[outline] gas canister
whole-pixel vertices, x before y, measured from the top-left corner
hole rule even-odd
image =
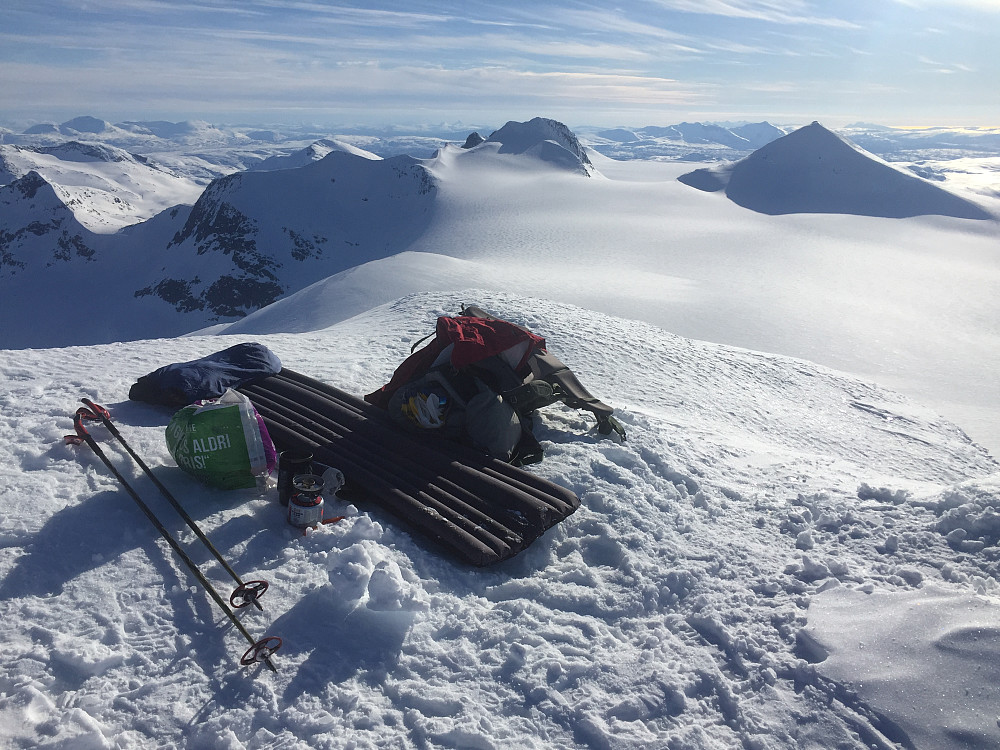
[[[312,474],[303,474],[294,477],[292,481],[292,493],[288,503],[288,520],[291,525],[301,528],[317,526],[322,523],[324,501],[321,493],[324,483],[320,476]]]

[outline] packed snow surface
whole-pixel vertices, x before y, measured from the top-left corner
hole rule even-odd
[[[629,434],[627,443],[600,437],[587,414],[556,405],[542,411],[535,427],[547,456],[531,470],[578,493],[582,507],[516,558],[490,569],[473,569],[455,561],[369,502],[329,498],[329,513],[347,518],[305,535],[286,524],[273,492],[208,490],[174,466],[163,441],[169,411],[126,400],[131,382],[163,364],[193,359],[250,338],[212,335],[46,350],[0,351],[0,616],[5,626],[4,673],[0,680],[0,746],[16,748],[506,748],[793,748],[994,747],[1000,744],[996,694],[1000,466],[956,427],[919,403],[860,379],[797,359],[695,341],[641,322],[513,293],[468,289],[410,295],[323,328],[256,336],[290,367],[360,395],[380,386],[436,320],[470,302],[537,331],[595,394],[615,407]],[[121,430],[244,577],[270,580],[263,610],[242,615],[248,631],[283,637],[276,673],[237,664],[246,646],[94,455],[61,440],[83,395],[108,406]],[[221,590],[228,580],[101,427],[90,430]],[[914,695],[910,688],[931,672],[936,683]],[[324,296],[315,294],[313,310],[322,321]]]

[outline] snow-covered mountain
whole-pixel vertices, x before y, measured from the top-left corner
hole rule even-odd
[[[250,167],[249,171],[266,171],[301,167],[324,158],[333,151],[341,151],[368,159],[376,160],[382,158],[375,154],[342,141],[334,139],[321,139],[304,148],[287,155],[277,155],[269,157]]]
[[[576,171],[589,176],[593,167],[585,150],[573,132],[563,124],[557,121],[545,118],[535,118],[530,121],[522,123],[511,121],[490,135],[485,142],[501,144],[497,153],[534,156],[543,161]]]
[[[563,124],[539,118],[526,123],[509,123],[474,148],[458,150],[448,157],[420,161],[404,155],[385,159],[340,141],[320,141],[293,155],[262,161],[257,169],[220,177],[199,193],[191,211],[168,210],[153,220],[107,240],[115,248],[100,255],[92,250],[100,242],[92,234],[112,221],[97,198],[62,185],[46,184],[55,197],[49,198],[44,211],[62,213],[74,205],[86,230],[45,216],[35,198],[37,179],[11,187],[0,222],[5,276],[18,286],[35,280],[15,277],[51,255],[55,244],[58,259],[64,259],[69,245],[92,260],[95,274],[123,282],[103,285],[106,295],[118,297],[119,309],[137,309],[137,302],[150,301],[165,307],[154,317],[161,320],[169,309],[176,314],[175,334],[215,321],[238,318],[328,275],[407,249],[427,227],[434,211],[437,180],[433,168],[457,157],[483,164],[519,164],[588,175],[594,170],[582,146]],[[148,169],[141,160],[109,146],[72,143],[34,151],[2,146],[12,176],[34,163],[44,161],[51,174],[66,183],[96,184],[109,164],[116,164],[120,183],[141,183],[134,168]],[[41,326],[34,333],[37,344],[66,342],[93,334],[71,331],[60,321],[50,331]],[[164,195],[179,197],[145,174],[149,203]],[[134,336],[139,329],[135,316],[109,310],[109,314]],[[128,205],[109,178],[102,180],[109,200]],[[89,330],[107,332],[115,323],[91,318]],[[24,331],[7,333],[6,346],[26,341]],[[121,265],[125,256],[135,272],[124,277]],[[190,180],[180,182],[193,194],[197,188]]]
[[[0,285],[20,283],[19,278],[25,271],[51,267],[58,263],[95,259],[99,238],[82,225],[56,188],[34,170],[27,173],[0,188]],[[20,315],[20,311],[8,309],[8,315]]]
[[[696,122],[692,123],[684,122],[667,126],[648,126],[640,128],[618,128],[588,131],[584,136],[587,145],[604,154],[618,159],[668,157],[707,161],[727,159],[742,156],[786,134],[786,130],[766,122],[729,125]]]
[[[429,222],[436,187],[427,169],[415,159],[403,156],[380,161],[335,150],[324,158],[297,169],[238,173],[215,181],[207,188],[165,248],[150,259],[154,264],[162,260],[166,273],[135,292],[140,296],[158,296],[181,312],[202,312],[218,319],[238,317],[271,303],[288,292],[296,291],[315,279],[406,248]]]
[[[113,124],[100,118],[85,115],[60,123],[38,123],[27,128],[18,134],[12,133],[9,141],[20,145],[35,146],[61,142],[65,139],[80,140],[99,143],[124,149],[145,149],[158,150],[168,144],[193,148],[224,145],[237,146],[251,140],[242,129],[218,127],[206,122],[194,120],[179,122],[155,121],[129,121]]]
[[[257,160],[273,155],[286,156],[319,140],[337,140],[385,157],[404,154],[426,159],[448,142],[461,142],[469,132],[479,127],[452,123],[406,128],[396,126],[379,128],[294,126],[285,125],[270,127],[215,124],[194,120],[179,122],[157,121],[126,121],[113,124],[96,117],[84,116],[61,123],[39,123],[24,128],[0,128],[0,142],[32,147],[76,139],[103,143],[143,154],[192,153],[201,150],[203,156],[221,156],[220,149],[241,150],[259,154]],[[739,158],[797,128],[802,123],[785,123],[778,125],[765,121],[757,123],[701,122],[664,125],[635,125],[609,129],[576,124],[573,130],[584,144],[617,159],[665,157],[712,161]],[[869,123],[856,123],[837,130],[854,143],[890,161],[949,160],[961,157],[987,158],[1000,152],[1000,128],[895,128]],[[251,165],[255,159],[246,159],[244,167]]]
[[[297,291],[318,278],[400,252],[417,240],[432,219],[437,188],[433,167],[444,159],[423,162],[403,156],[381,160],[352,148],[331,148],[320,161],[310,160],[302,168],[236,174],[216,181],[207,188],[165,251],[176,271],[137,291],[137,296],[158,296],[182,312],[203,311],[219,319],[238,317],[270,304],[287,293]],[[470,159],[475,151],[520,158],[589,175],[590,161],[574,135],[562,124],[540,118],[524,123],[508,123],[478,146],[456,152],[451,158]]]
[[[473,302],[538,332],[593,392],[613,405],[629,431],[625,444],[600,437],[580,412],[553,405],[539,412],[535,429],[547,456],[533,471],[578,493],[582,507],[516,558],[494,568],[469,570],[363,497],[327,497],[327,514],[345,518],[305,535],[287,524],[273,492],[210,490],[175,466],[163,438],[170,411],[126,400],[131,383],[154,368],[215,352],[246,338],[205,336],[46,350],[0,351],[0,435],[0,569],[0,617],[4,623],[4,677],[0,685],[0,746],[16,748],[280,747],[295,750],[342,747],[527,748],[893,748],[987,748],[1000,742],[996,705],[1000,466],[934,411],[891,391],[809,362],[685,339],[646,323],[520,295],[467,288],[394,300],[329,328],[257,337],[290,367],[359,395],[380,386],[441,314]],[[82,395],[107,405],[121,431],[242,576],[270,580],[262,610],[240,615],[249,632],[283,637],[274,673],[237,664],[245,645],[93,453],[62,443]],[[222,592],[230,582],[101,425],[89,430]],[[299,312],[326,320],[343,316],[334,289]]]
[[[49,184],[68,208],[73,211],[78,221],[94,233],[106,234],[147,219],[174,205],[194,202],[205,186],[161,167],[151,160],[105,144],[70,141],[55,145],[29,148],[0,144],[0,186],[9,184],[31,172],[38,174]],[[0,221],[7,225],[7,231],[14,231],[7,217],[0,214]]]
[[[765,214],[814,213],[833,213],[898,218],[935,214],[970,219],[990,219],[995,217],[978,205],[913,174],[899,169],[864,151],[815,122],[766,145],[736,163],[695,170],[678,178],[686,184],[709,192],[724,190],[727,197],[739,205]]]
[[[639,132],[644,135],[682,141],[687,143],[702,144],[719,144],[742,150],[752,147],[747,139],[730,129],[712,124],[682,122],[676,125],[664,127],[650,127],[644,128]]]

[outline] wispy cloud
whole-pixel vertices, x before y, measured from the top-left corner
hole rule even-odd
[[[812,106],[858,108],[909,97],[908,110],[991,101],[1000,70],[998,0],[622,0],[610,5],[591,0],[508,0],[504,3],[470,0],[460,5],[434,0],[392,4],[385,0],[101,0],[7,0],[0,32],[0,96],[7,114],[30,107],[94,112],[103,108],[155,108],[166,117],[213,117],[213,113],[262,111],[389,112],[455,108],[507,114],[511,106],[530,114],[557,106],[582,112],[644,112],[691,109],[702,114],[710,110],[785,111]],[[856,120],[868,117],[862,109],[849,115]]]
[[[945,74],[966,73],[974,73],[978,71],[975,67],[962,63],[945,63],[923,56],[918,57],[919,62],[934,72]]]
[[[859,24],[849,19],[813,13],[811,4],[798,0],[773,1],[769,0],[654,0],[655,4],[666,9],[688,13],[747,19],[779,24],[808,25],[842,28],[860,28]]]
[[[949,9],[962,8],[991,13],[1000,13],[1000,0],[894,0],[896,3],[913,8],[940,8]]]
[[[583,110],[594,107],[644,106],[649,108],[703,104],[712,98],[711,87],[693,85],[669,79],[621,74],[596,74],[579,71],[528,72],[496,67],[478,67],[460,70],[412,66],[388,67],[370,63],[348,63],[316,71],[302,70],[295,78],[267,75],[260,67],[244,71],[199,71],[196,65],[169,71],[144,70],[128,75],[110,76],[111,71],[98,69],[56,70],[30,66],[14,66],[16,74],[0,81],[0,95],[6,100],[26,100],[33,91],[47,97],[59,90],[67,97],[65,104],[89,112],[98,96],[126,98],[140,109],[166,102],[181,108],[251,112],[266,106],[285,109],[298,108],[316,111],[366,107],[383,97],[392,97],[398,105],[432,102],[452,107],[487,106],[500,110],[523,107],[544,111],[548,106],[572,107]]]

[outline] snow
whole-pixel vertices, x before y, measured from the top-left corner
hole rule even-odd
[[[164,155],[177,174],[230,172],[273,155],[283,171],[241,175],[213,186],[249,213],[263,205],[278,226],[295,228],[344,206],[347,228],[368,245],[338,273],[301,273],[301,290],[239,320],[175,338],[141,338],[180,331],[176,311],[145,297],[125,314],[116,295],[168,266],[168,256],[129,255],[116,238],[162,248],[192,214],[177,207],[92,246],[116,273],[83,256],[45,268],[46,289],[59,289],[59,306],[31,307],[40,274],[5,289],[6,325],[61,327],[70,340],[130,335],[140,340],[63,348],[0,350],[0,616],[5,626],[5,671],[0,677],[0,747],[85,748],[502,748],[975,748],[1000,746],[997,615],[1000,598],[1000,467],[986,449],[999,446],[997,221],[939,216],[865,216],[856,203],[868,178],[916,179],[827,133],[806,128],[786,165],[793,172],[814,159],[841,164],[823,213],[756,212],[678,181],[691,164],[613,160],[581,149],[569,131],[541,118],[507,126],[474,150],[448,146],[421,163],[433,178],[433,202],[425,212],[399,199],[397,166],[418,159],[372,160],[376,142],[354,137],[270,149]],[[614,406],[629,434],[625,444],[597,435],[587,415],[558,405],[543,410],[535,430],[547,457],[531,470],[578,493],[582,507],[510,562],[475,571],[457,562],[363,499],[328,498],[330,513],[347,518],[304,535],[284,522],[274,492],[212,490],[177,469],[165,448],[166,411],[126,400],[132,381],[166,363],[189,360],[249,339],[267,344],[288,366],[359,395],[379,387],[436,320],[472,302],[537,331],[596,395]],[[246,645],[94,455],[62,442],[83,395],[109,406],[120,429],[245,577],[271,581],[263,610],[240,613],[251,633],[281,635],[277,674],[237,664]],[[995,159],[941,157],[910,167],[996,215]],[[151,485],[96,425],[92,431],[220,589],[229,582]],[[419,215],[418,230],[396,249],[347,201],[302,200],[335,177],[342,195],[399,221]],[[76,221],[54,195],[65,188],[55,177],[36,205],[67,227]],[[209,269],[192,247],[176,247],[177,264]],[[50,166],[94,170],[83,150]],[[743,169],[751,187],[769,185],[759,162]],[[790,197],[770,188],[756,193],[773,210]],[[106,217],[107,207],[81,198],[80,206]]]
[[[699,170],[679,178],[688,185],[711,192],[724,188],[727,196],[737,204],[765,214],[828,213],[900,218],[932,214],[982,220],[993,218],[986,209],[880,160],[815,122],[767,144],[735,164]]]
[[[891,707],[886,711],[898,741],[907,738],[917,748],[990,747],[997,743],[1000,697],[1000,601],[929,585],[913,591],[864,593],[839,586],[821,593],[812,600],[808,628],[803,631],[803,639],[815,652],[821,673],[836,682],[850,681],[853,695],[838,698]]]
[[[340,151],[356,155],[366,159],[377,160],[382,158],[376,155],[343,141],[335,139],[321,139],[305,148],[286,155],[277,155],[269,157],[251,167],[249,171],[263,171],[301,167],[323,158],[333,151]]]
[[[124,151],[105,145],[71,142],[35,151],[12,146],[0,145],[0,181],[8,183],[34,170],[50,183],[63,202],[73,210],[76,220],[96,234],[109,234],[152,217],[177,204],[193,204],[204,189],[204,185],[142,160]]]
[[[653,325],[539,297],[479,288],[410,294],[325,327],[298,323],[302,332],[254,334],[289,366],[360,395],[382,384],[414,342],[432,330],[435,317],[473,302],[538,332],[594,393],[613,405],[629,432],[625,444],[597,435],[586,414],[557,405],[543,410],[535,430],[547,454],[532,470],[577,492],[582,507],[517,557],[495,568],[472,569],[447,557],[373,505],[331,497],[329,506],[346,520],[303,535],[283,520],[274,492],[204,488],[172,464],[162,436],[170,411],[126,400],[131,382],[159,366],[216,352],[247,337],[205,335],[59,349],[0,352],[0,616],[5,624],[5,671],[0,680],[0,746],[58,748],[614,747],[631,748],[988,747],[1000,743],[996,693],[1000,465],[931,408],[867,381],[802,360],[683,338]],[[241,615],[250,632],[282,636],[276,672],[237,665],[245,645],[90,451],[61,442],[82,395],[109,406],[120,429],[244,577],[270,580],[263,611]],[[99,426],[91,430],[222,591],[227,579]],[[335,286],[315,288],[309,303],[319,322],[340,316]],[[387,281],[403,263],[423,260],[418,254],[386,263]],[[375,285],[379,265],[363,269]]]
[[[640,161],[618,162],[590,153],[596,172],[590,179],[533,158],[497,154],[495,142],[473,149],[445,148],[429,164],[437,188],[426,228],[401,252],[318,280],[300,297],[292,294],[232,325],[232,332],[268,333],[322,328],[410,292],[483,286],[528,294],[648,322],[684,336],[799,357],[864,376],[917,397],[939,410],[996,453],[999,449],[1000,351],[995,320],[1000,319],[996,254],[998,222],[932,216],[892,219],[844,214],[799,214],[771,216],[749,211],[718,195],[695,190],[677,180],[690,165]]]

